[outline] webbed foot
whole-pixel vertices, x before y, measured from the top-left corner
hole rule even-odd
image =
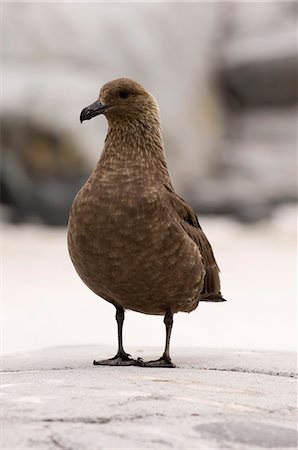
[[[142,359],[142,358],[135,359],[131,358],[129,354],[122,352],[124,353],[118,353],[112,358],[104,360],[95,361],[94,359],[93,364],[94,365],[99,365],[118,366],[133,366],[131,365],[138,366],[142,366],[144,363]]]
[[[150,361],[146,362],[143,362],[142,366],[145,367],[152,367],[169,368],[174,368],[176,367],[174,363],[172,363],[171,359],[163,356],[157,360]]]

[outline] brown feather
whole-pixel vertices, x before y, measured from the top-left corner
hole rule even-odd
[[[170,203],[172,207],[177,213],[181,220],[181,224],[183,228],[191,238],[197,245],[202,256],[204,267],[206,272],[204,279],[204,286],[200,296],[200,301],[225,301],[222,297],[220,290],[220,282],[219,273],[220,271],[214,256],[212,248],[200,225],[194,210],[179,196],[175,193],[171,186],[167,185],[166,188]]]

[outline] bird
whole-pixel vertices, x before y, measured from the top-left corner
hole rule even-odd
[[[84,283],[97,295],[115,307],[118,335],[118,351],[113,358],[93,361],[94,365],[158,367],[175,367],[170,355],[170,342],[174,314],[181,312],[190,312],[196,309],[200,301],[215,302],[225,301],[220,290],[219,269],[211,246],[192,207],[175,192],[169,175],[161,129],[159,107],[155,97],[136,81],[126,78],[118,78],[103,85],[96,101],[83,109],[80,115],[81,123],[103,114],[108,121],[108,129],[103,148],[96,167],[73,201],[70,211],[68,226],[68,249],[74,268]],[[145,314],[164,316],[166,336],[164,352],[159,359],[145,362],[142,358],[133,359],[124,349],[122,333],[126,309]]]

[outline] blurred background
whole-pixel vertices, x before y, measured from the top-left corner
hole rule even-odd
[[[69,260],[66,244],[66,228],[69,210],[74,196],[91,172],[101,152],[107,128],[105,119],[100,117],[81,126],[79,122],[80,111],[96,99],[101,85],[112,79],[125,76],[137,80],[156,96],[160,106],[168,163],[175,188],[197,211],[202,225],[213,246],[222,274],[222,293],[229,301],[224,304],[201,304],[191,315],[177,314],[173,336],[173,357],[177,346],[188,346],[280,350],[295,350],[296,310],[297,92],[297,2],[274,2],[124,3],[26,3],[2,3],[1,8],[1,202],[3,306],[2,353],[12,353],[50,346],[100,343],[116,345],[116,327],[113,308],[86,288],[76,274]],[[128,352],[130,345],[164,345],[164,327],[161,318],[127,312],[124,335]]]

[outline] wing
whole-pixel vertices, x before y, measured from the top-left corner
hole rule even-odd
[[[216,302],[225,301],[222,297],[220,290],[220,282],[219,273],[220,271],[215,259],[212,248],[200,225],[196,215],[193,209],[180,197],[171,189],[171,187],[166,186],[168,199],[170,206],[177,213],[181,220],[181,225],[190,237],[197,245],[201,254],[206,273],[204,280],[204,286],[200,296],[200,301],[212,301]]]

